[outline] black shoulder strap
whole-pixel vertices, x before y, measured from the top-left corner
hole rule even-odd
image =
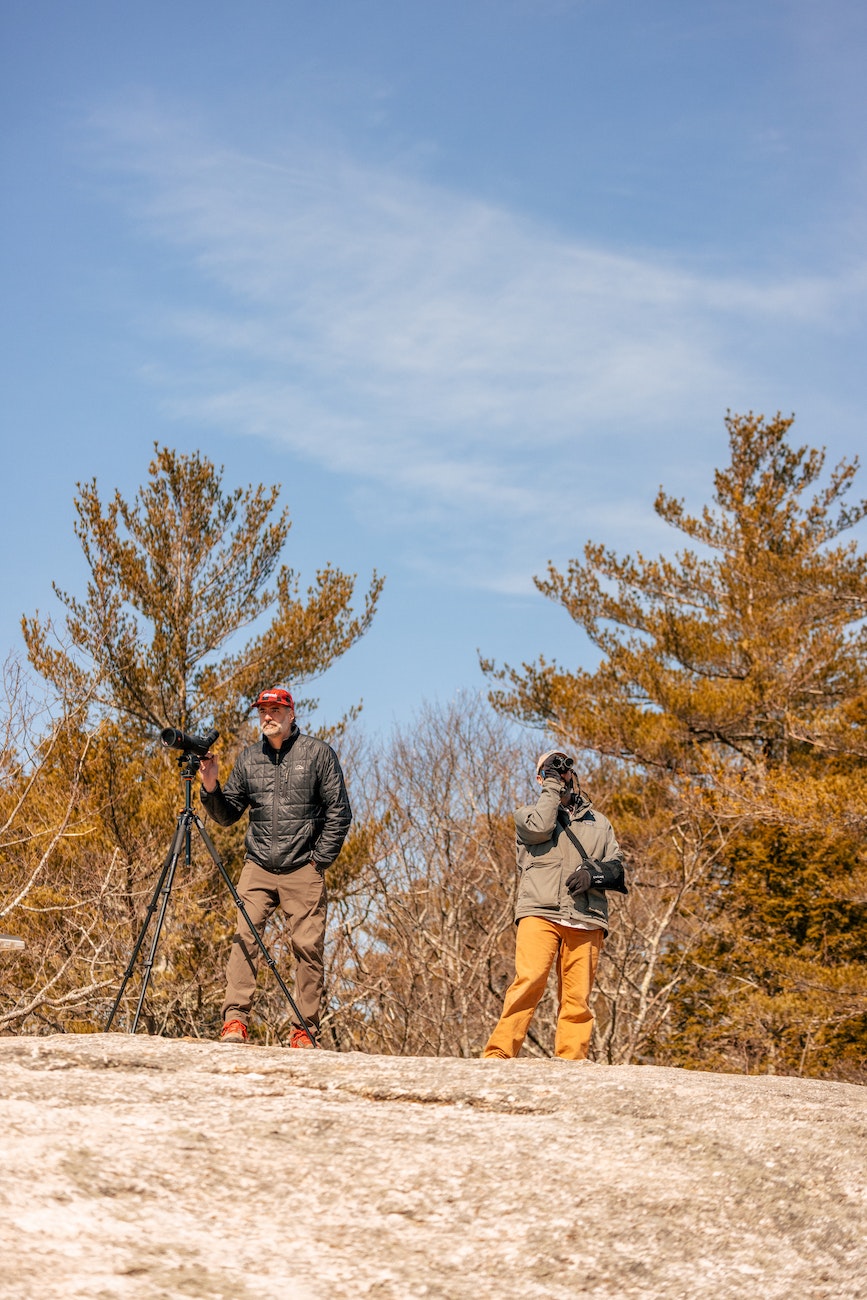
[[[593,863],[593,859],[591,859],[577,838],[573,833],[570,828],[567,821],[563,820],[558,813],[558,820],[563,830],[571,842],[578,850],[585,864],[589,864]]]

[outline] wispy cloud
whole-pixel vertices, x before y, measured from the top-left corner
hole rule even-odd
[[[356,481],[397,489],[408,511],[475,512],[496,528],[531,527],[547,510],[558,456],[577,452],[592,474],[598,441],[615,433],[639,456],[642,439],[678,438],[697,414],[716,420],[759,368],[762,343],[794,328],[832,331],[840,313],[864,306],[864,269],[838,280],[808,274],[766,285],[702,273],[676,262],[593,247],[504,210],[409,176],[297,143],[279,156],[262,157],[220,147],[204,131],[143,109],[96,122],[111,173],[135,184],[123,191],[143,235],[180,249],[201,278],[196,300],[169,298],[161,325],[175,348],[183,344],[182,363],[162,371],[166,401],[176,416],[271,439]]]

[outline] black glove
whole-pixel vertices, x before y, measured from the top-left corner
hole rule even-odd
[[[567,890],[571,893],[577,894],[586,892],[591,887],[591,874],[587,867],[583,866],[572,872],[567,878],[565,882]]]
[[[565,883],[568,891],[573,894],[586,892],[590,888],[597,890],[618,892],[624,894],[628,893],[624,880],[623,865],[618,859],[600,863],[592,862],[589,867],[585,865],[572,872],[566,879]]]

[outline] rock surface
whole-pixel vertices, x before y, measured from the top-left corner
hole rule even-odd
[[[12,1300],[195,1297],[241,1300],[324,1300],[333,1297],[409,1298],[642,1297],[695,1300],[705,1297],[867,1297],[867,1089],[829,1082],[521,1059],[515,1062],[382,1057],[95,1034],[0,1040],[3,1141],[0,1159],[0,1294]]]

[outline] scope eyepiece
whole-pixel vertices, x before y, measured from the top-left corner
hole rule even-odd
[[[186,733],[178,729],[167,727],[162,730],[160,734],[161,741],[166,747],[179,750],[200,758],[204,757],[219,737],[219,731],[213,730],[202,736]]]

